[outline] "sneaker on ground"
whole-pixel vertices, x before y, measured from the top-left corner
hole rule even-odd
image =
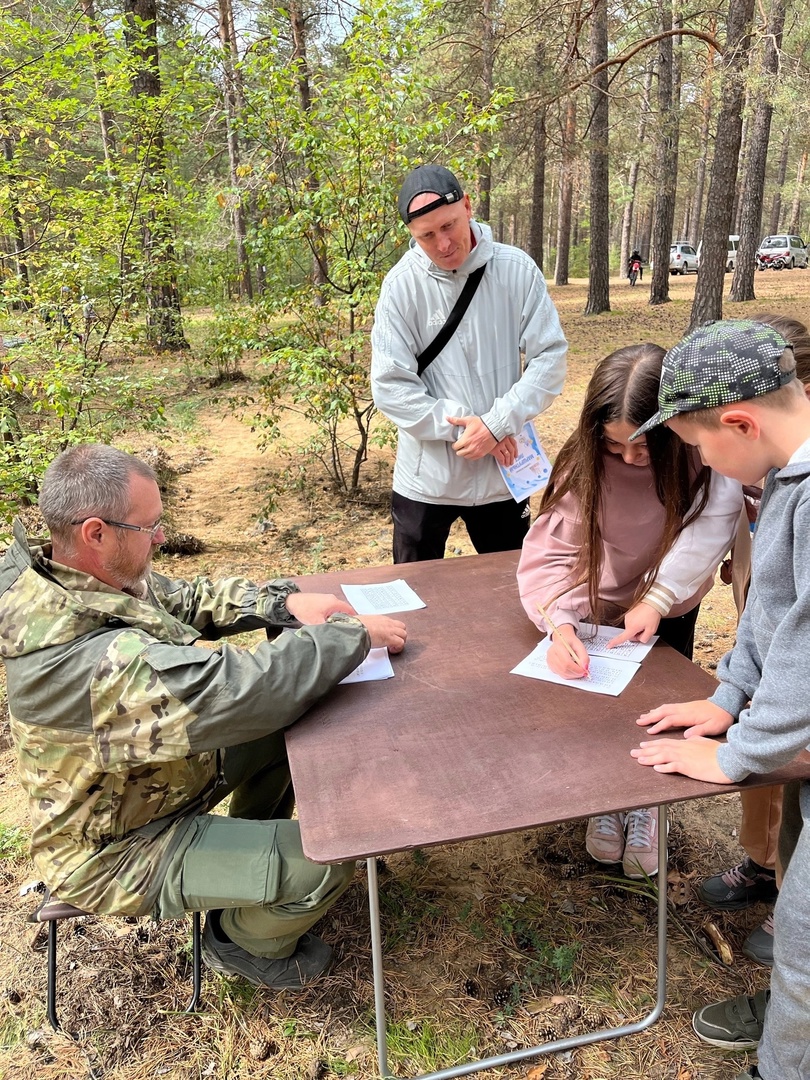
[[[711,877],[703,881],[698,888],[698,896],[707,906],[722,910],[739,910],[761,901],[773,901],[778,894],[774,871],[761,867],[746,855],[742,862],[720,874]]]
[[[329,970],[333,957],[333,950],[314,934],[306,933],[299,939],[295,952],[289,958],[279,959],[267,958],[253,955],[229,940],[223,942],[214,926],[218,919],[212,919],[211,914],[206,918],[202,941],[202,958],[208,967],[223,975],[239,975],[255,985],[261,985],[276,989],[301,989]]]
[[[712,1046],[732,1050],[746,1050],[755,1048],[761,1039],[766,1008],[771,993],[767,988],[752,997],[743,995],[705,1006],[694,1014],[692,1020],[693,1029],[700,1040]]]
[[[591,817],[588,821],[586,832],[585,845],[588,854],[595,860],[601,863],[612,864],[622,862],[625,846],[625,815],[618,813]]]
[[[658,808],[641,808],[630,812],[626,815],[625,830],[626,841],[623,859],[623,873],[631,879],[641,879],[654,876],[658,871]]]
[[[773,966],[774,960],[774,932],[773,913],[771,912],[760,926],[750,933],[742,947],[742,952],[749,958],[768,966]]]

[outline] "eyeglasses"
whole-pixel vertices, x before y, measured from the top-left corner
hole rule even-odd
[[[141,532],[150,534],[150,538],[153,540],[158,532],[162,530],[163,526],[161,520],[152,526],[140,526],[108,519],[98,518],[104,523],[110,526],[121,528],[127,530]],[[86,518],[70,522],[71,525],[80,525],[93,518]]]

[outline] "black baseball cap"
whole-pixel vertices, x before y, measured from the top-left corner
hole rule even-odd
[[[398,209],[403,221],[408,224],[415,218],[428,213],[442,206],[460,201],[464,194],[457,178],[451,171],[441,165],[430,163],[418,166],[408,174],[403,183],[398,196]],[[437,197],[434,201],[415,211],[409,211],[410,204],[415,197],[426,193],[434,193]]]

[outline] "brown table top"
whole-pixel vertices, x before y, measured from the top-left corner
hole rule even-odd
[[[629,752],[644,734],[635,717],[661,703],[709,696],[716,682],[705,672],[662,643],[656,644],[620,697],[598,695],[511,674],[510,670],[533,649],[540,637],[520,606],[515,578],[518,552],[398,565],[368,567],[298,579],[302,590],[340,592],[340,584],[406,580],[428,607],[403,614],[410,636],[404,653],[392,657],[395,679],[339,686],[286,734],[305,854],[316,862],[339,861],[502,833],[601,813],[716,794],[733,789],[639,767]],[[810,754],[769,777],[770,782],[810,775]]]

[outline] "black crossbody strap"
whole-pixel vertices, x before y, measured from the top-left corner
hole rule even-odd
[[[438,356],[447,344],[454,333],[465,313],[478,287],[486,269],[486,263],[470,274],[451,312],[441,330],[425,349],[416,357],[418,375],[421,376],[430,363]]]

